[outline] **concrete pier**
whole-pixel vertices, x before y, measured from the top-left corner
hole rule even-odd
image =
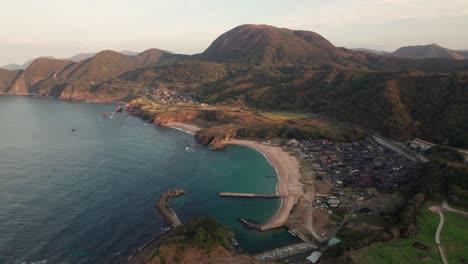
[[[282,198],[282,196],[277,194],[264,194],[246,193],[240,193],[224,192],[220,192],[219,195],[221,197],[230,197],[249,198]]]

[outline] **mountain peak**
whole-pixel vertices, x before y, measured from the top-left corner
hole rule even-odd
[[[232,29],[218,37],[201,55],[206,59],[216,61],[224,61],[228,60],[241,61],[256,65],[261,64],[265,64],[298,63],[302,64],[311,62],[319,65],[323,65],[327,57],[333,57],[342,52],[327,40],[315,32],[299,30],[293,30],[266,25],[245,24]]]

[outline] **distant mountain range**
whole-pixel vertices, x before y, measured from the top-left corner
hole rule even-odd
[[[379,50],[372,49],[360,48],[354,48],[356,49],[352,49],[352,50],[365,52],[377,54],[382,55],[387,55],[391,54],[391,52]]]
[[[15,63],[2,66],[0,68],[8,70],[20,70],[25,69],[35,60],[33,59],[30,60],[21,65]],[[69,60],[77,62],[86,59],[90,58],[97,54],[96,52],[94,53],[80,53],[69,58],[65,58],[62,60]],[[139,54],[140,53],[136,52],[124,50],[125,51],[120,51],[119,53],[130,56],[135,56]],[[38,58],[43,58],[56,59],[55,57],[51,56],[44,56]]]
[[[143,96],[152,96],[162,90],[169,90],[190,93],[200,101],[212,104],[223,104],[270,109],[314,112],[372,129],[385,135],[401,139],[418,136],[456,146],[468,146],[468,60],[447,58],[415,58],[385,55],[337,47],[315,32],[285,29],[264,25],[242,25],[222,34],[202,53],[194,55],[174,54],[157,49],[151,49],[134,56],[129,56],[113,51],[102,51],[91,57],[78,61],[41,58],[35,60],[24,70],[13,71],[0,69],[0,93],[11,94],[33,93],[42,96],[71,100],[94,101],[98,102],[127,101]]]
[[[448,49],[440,46],[436,44],[432,44],[428,45],[410,46],[400,48],[391,54],[397,56],[409,57],[418,58],[447,58],[460,60],[461,59],[467,59],[466,54],[453,50]]]
[[[359,51],[378,54],[383,55],[387,55],[403,57],[416,58],[444,58],[461,60],[462,59],[468,59],[468,50],[451,50],[440,46],[436,44],[431,44],[429,45],[424,45],[408,46],[402,47],[393,52],[389,52],[369,49],[359,48],[353,50]]]

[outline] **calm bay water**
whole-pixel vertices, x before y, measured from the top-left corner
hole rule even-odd
[[[221,199],[216,196],[219,191],[273,193],[277,182],[275,170],[262,155],[254,150],[239,146],[232,146],[220,151],[214,151],[202,146],[196,146],[194,152],[187,152],[185,147],[193,143],[191,135],[168,128],[155,128],[137,118],[115,113],[110,119],[102,119],[102,113],[112,111],[116,105],[75,103],[26,97],[5,96],[0,99],[0,263],[28,263],[46,260],[50,263],[103,263],[108,262],[151,239],[165,224],[162,218],[154,209],[155,202],[161,193],[169,188],[177,187],[189,190],[189,195],[173,200],[173,205],[182,220],[197,216],[214,216],[234,230],[243,251],[252,252],[275,247],[293,241],[292,237],[283,229],[261,233],[244,228],[237,220],[240,216],[257,221],[266,221],[275,214],[280,202],[276,200]]]

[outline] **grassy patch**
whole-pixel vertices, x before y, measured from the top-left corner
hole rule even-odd
[[[276,121],[292,120],[301,119],[311,118],[313,114],[308,113],[288,112],[280,112],[275,111],[273,112],[264,112],[258,113],[261,115],[269,119]]]
[[[447,257],[449,263],[463,263],[463,260],[468,260],[468,223],[467,219],[455,214],[451,213],[444,213],[445,219],[445,223],[442,231],[441,238],[441,242],[446,252]]]
[[[375,245],[361,249],[353,253],[355,260],[359,263],[373,263],[424,263],[442,263],[435,243],[434,235],[439,222],[439,215],[428,211],[428,203],[419,210],[417,215],[418,233],[415,237],[407,239],[396,239],[384,244]],[[412,246],[415,241],[430,247],[427,251],[418,249]]]

